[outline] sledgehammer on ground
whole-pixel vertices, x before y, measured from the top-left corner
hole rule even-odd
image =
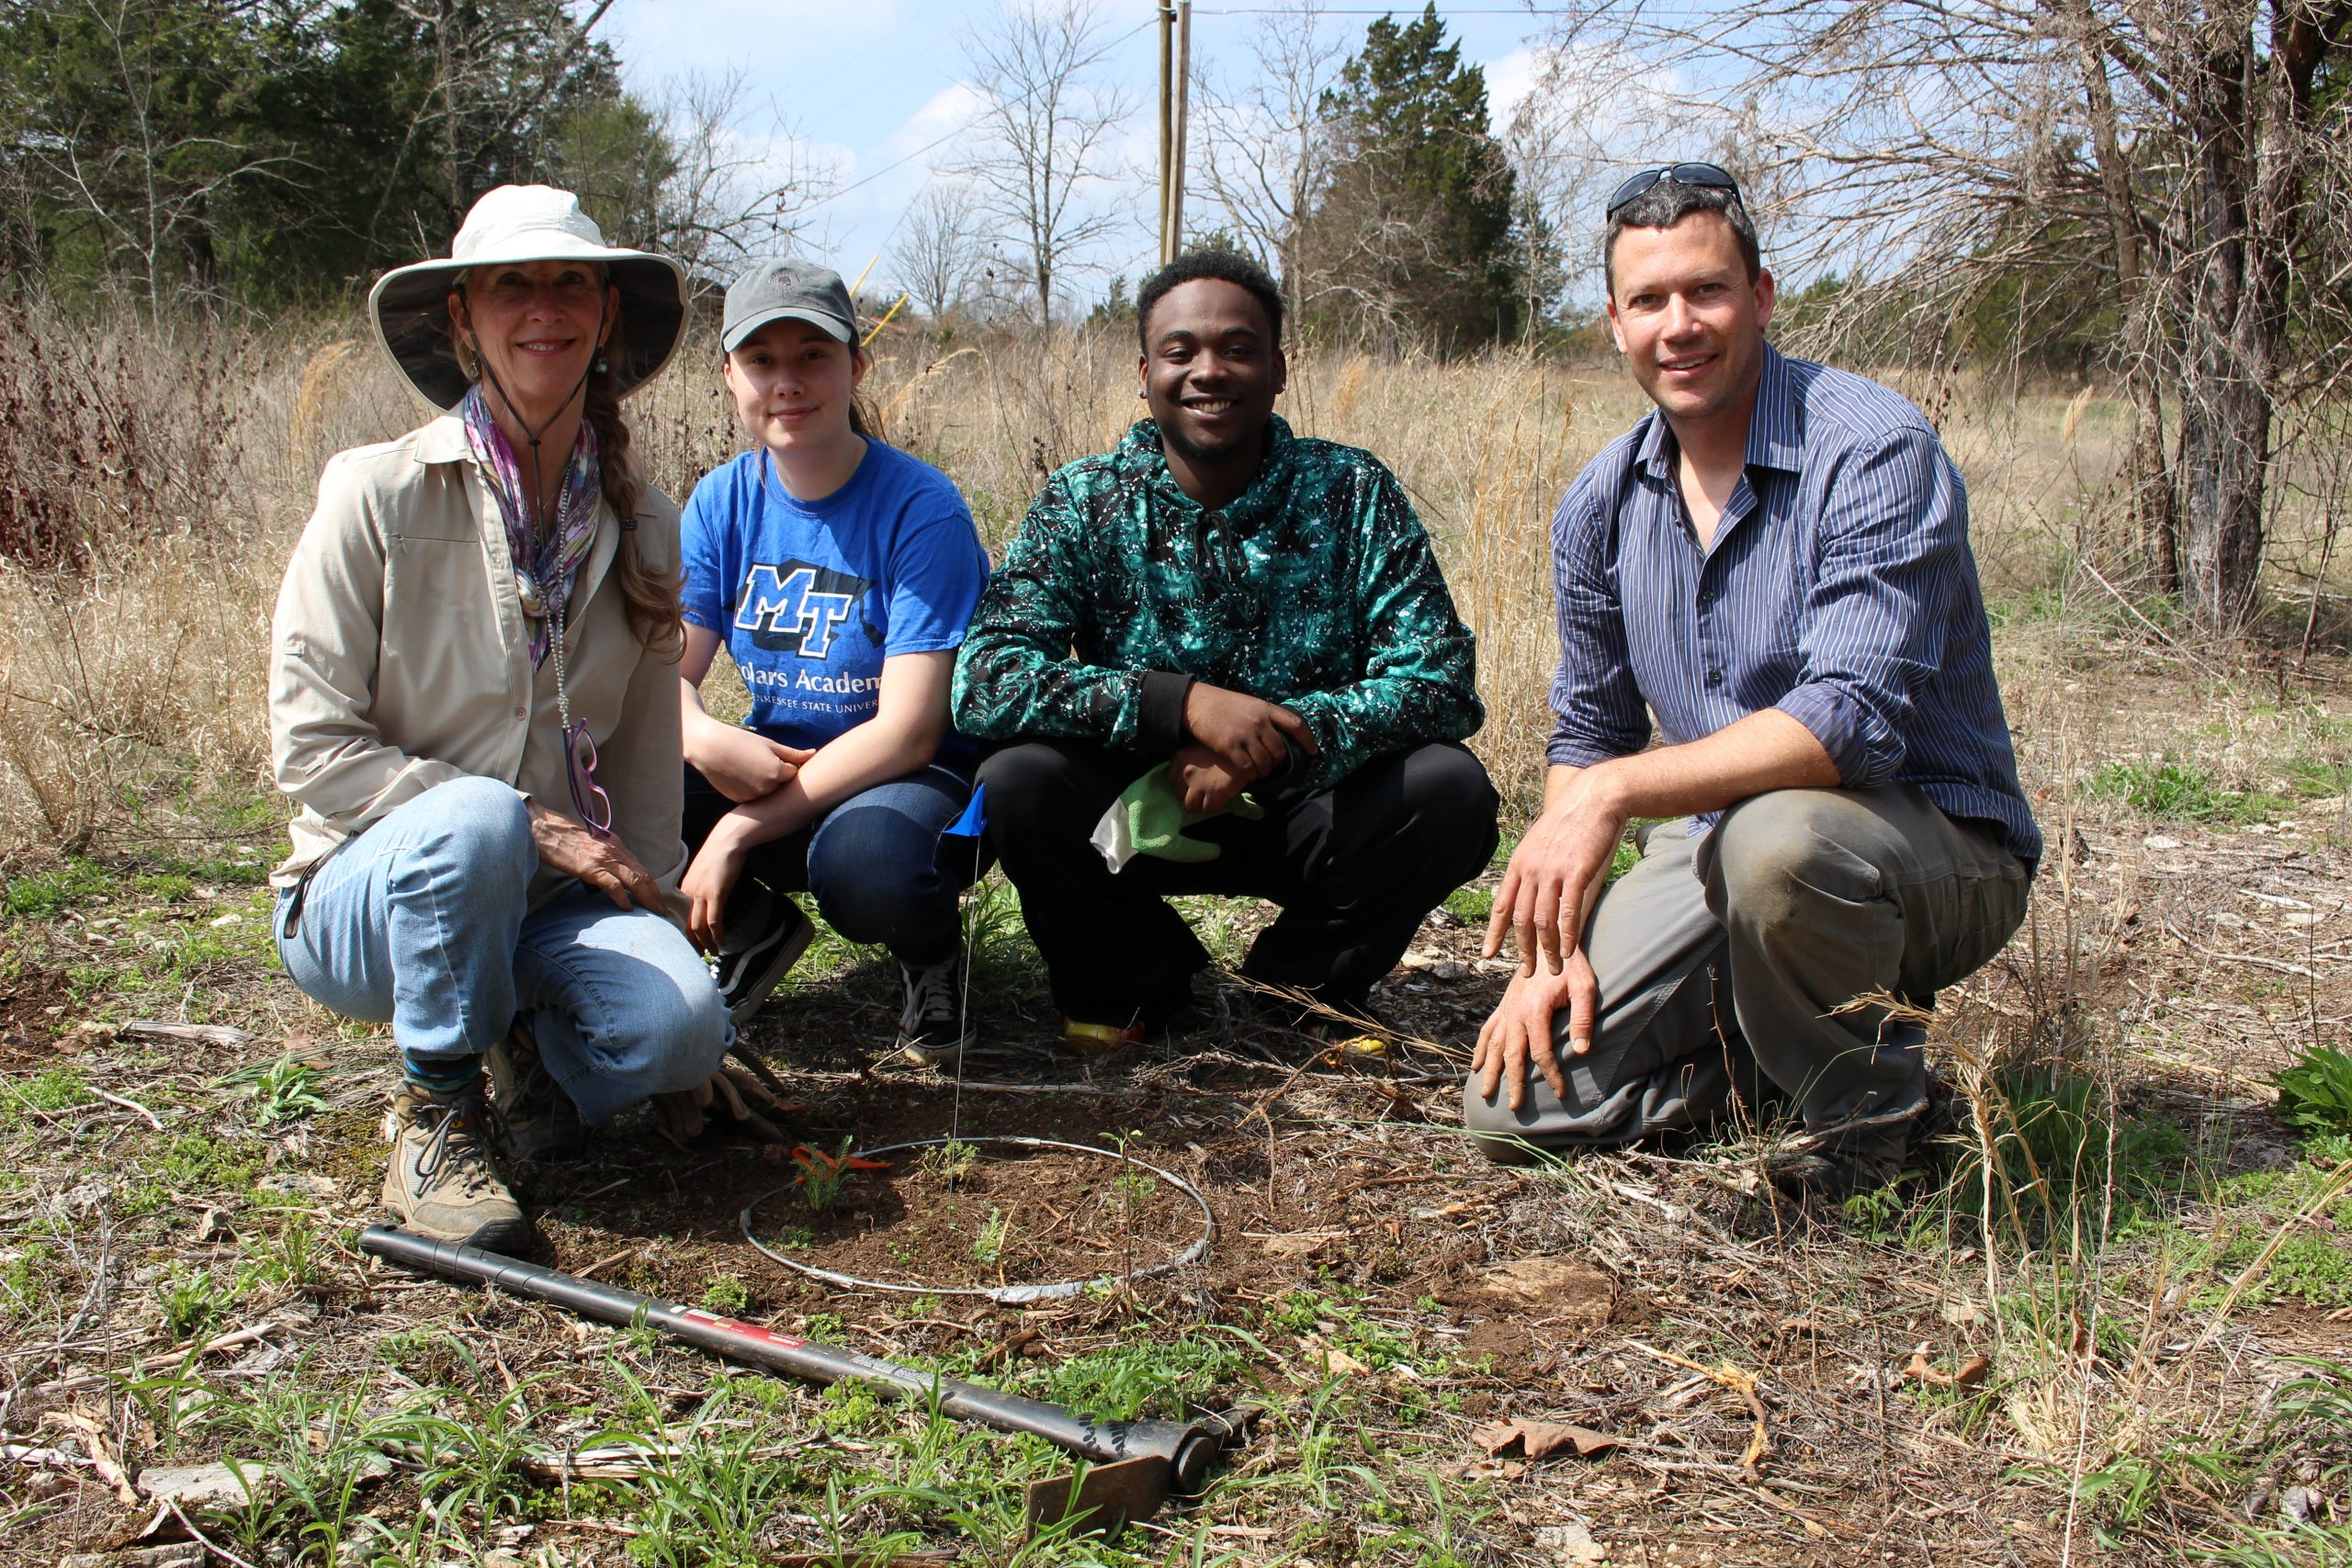
[[[430,1239],[379,1224],[360,1232],[361,1249],[419,1272],[497,1287],[614,1325],[647,1324],[670,1337],[733,1359],[821,1383],[848,1380],[876,1384],[906,1397],[930,1402],[949,1415],[1005,1430],[1033,1434],[1094,1463],[1082,1477],[1063,1474],[1030,1485],[1026,1511],[1033,1526],[1074,1519],[1082,1530],[1106,1530],[1151,1515],[1171,1495],[1197,1494],[1235,1426],[1223,1420],[1091,1422],[1060,1406],[796,1337],[484,1250]]]

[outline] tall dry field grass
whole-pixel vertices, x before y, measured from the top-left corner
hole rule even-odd
[[[424,414],[353,321],[248,332],[119,321],[100,330],[15,306],[0,328],[0,607],[13,633],[0,650],[0,850],[96,844],[160,801],[266,795],[263,671],[268,616],[282,563],[307,513],[320,465],[337,449],[397,434]],[[1476,632],[1488,724],[1475,744],[1517,808],[1537,797],[1554,649],[1547,552],[1549,513],[1577,468],[1646,406],[1615,366],[1571,366],[1506,352],[1450,362],[1307,350],[1296,357],[1282,410],[1298,430],[1372,448],[1397,472],[1434,536],[1464,616]],[[995,340],[945,350],[910,334],[884,341],[866,389],[891,438],[944,468],[968,496],[986,540],[1000,552],[1045,476],[1061,463],[1109,446],[1138,413],[1131,340],[1116,333]],[[1971,485],[1977,547],[1991,598],[2033,610],[2081,602],[2109,612],[2100,503],[2116,467],[2123,411],[2094,394],[2015,398],[1961,378],[1905,386],[1937,418]],[[704,336],[630,406],[639,452],[653,479],[676,498],[741,446],[714,343]],[[2037,665],[2029,637],[2004,649]],[[2044,693],[2012,690],[2030,713]]]

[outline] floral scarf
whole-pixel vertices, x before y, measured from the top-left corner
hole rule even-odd
[[[531,651],[535,669],[544,662],[548,651],[551,616],[560,615],[593,538],[596,499],[601,484],[598,444],[592,424],[584,418],[561,480],[552,531],[543,539],[527,508],[517,455],[493,419],[479,382],[469,389],[459,409],[471,457],[481,470],[499,505],[523,608],[531,629]]]

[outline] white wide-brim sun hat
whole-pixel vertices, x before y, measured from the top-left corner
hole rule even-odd
[[[414,390],[437,412],[452,411],[463,399],[470,383],[456,357],[447,304],[447,294],[468,271],[480,266],[553,260],[582,260],[601,264],[620,295],[617,349],[607,356],[616,395],[624,397],[659,374],[673,356],[684,334],[688,308],[685,275],[678,262],[649,252],[608,246],[572,193],[544,186],[505,186],[485,192],[468,212],[447,256],[405,265],[387,273],[370,290],[370,314],[379,343]]]

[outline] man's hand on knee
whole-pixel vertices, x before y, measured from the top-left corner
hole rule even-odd
[[[1507,1093],[1509,1108],[1515,1113],[1523,1108],[1530,1065],[1540,1072],[1565,1103],[1569,1092],[1554,1042],[1555,1019],[1562,1007],[1569,1010],[1568,1049],[1573,1055],[1589,1052],[1598,1013],[1598,988],[1595,975],[1581,948],[1570,948],[1559,974],[1539,971],[1516,976],[1480,1032],[1472,1064],[1480,1098],[1492,1100],[1499,1084]]]
[[[1248,694],[1196,681],[1186,691],[1183,711],[1184,727],[1193,739],[1223,761],[1245,785],[1283,771],[1289,763],[1291,745],[1312,756],[1318,750],[1311,728],[1295,710]]]
[[[1587,769],[1545,807],[1514,851],[1495,899],[1483,953],[1491,958],[1499,951],[1504,931],[1514,933],[1521,976],[1535,974],[1539,951],[1546,967],[1556,976],[1581,941],[1584,918],[1611,863],[1628,818],[1611,798],[1599,769]]]

